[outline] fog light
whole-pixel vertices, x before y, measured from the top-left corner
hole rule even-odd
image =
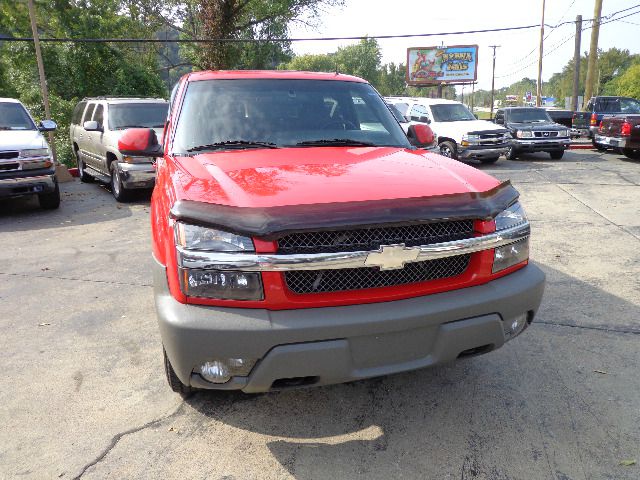
[[[495,273],[525,261],[529,258],[529,239],[527,238],[517,242],[501,247],[496,248],[494,254],[494,260],[492,272]]]
[[[528,314],[526,312],[516,317],[503,322],[503,328],[505,336],[505,340],[509,340],[520,334],[524,330],[527,325]]]
[[[198,369],[201,376],[207,381],[220,384],[228,382],[233,376],[247,376],[255,364],[257,360],[238,358],[227,358],[225,359],[216,359],[203,363]]]

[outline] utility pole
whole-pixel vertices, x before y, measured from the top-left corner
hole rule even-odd
[[[48,92],[45,75],[44,68],[40,46],[38,30],[37,29],[35,9],[33,0],[28,0],[28,4],[31,26],[33,35],[38,69],[43,100],[45,111],[45,115],[47,119],[51,119],[51,114],[50,109]],[[49,142],[54,163],[57,163],[57,158],[53,132],[49,132]]]
[[[599,31],[601,20],[602,0],[595,0],[593,27],[591,34],[590,50],[589,55],[587,73],[586,79],[584,100],[585,104],[591,99],[594,91],[594,85],[596,77],[597,59],[598,52],[597,51],[598,45]]]
[[[544,32],[544,28],[545,6],[546,0],[542,0],[542,13],[540,35],[539,57],[538,72],[537,89],[537,93],[536,106],[540,107],[542,103],[542,64],[543,54]]]
[[[576,21],[575,48],[574,51],[574,68],[573,91],[571,106],[572,111],[578,111],[579,82],[580,74],[580,58],[581,42],[582,20],[582,16],[577,14]]]
[[[497,48],[501,47],[498,45],[493,45],[488,47],[493,49],[493,59],[492,76],[491,99],[490,114],[490,118],[493,118],[494,102],[495,79],[495,74],[496,52],[496,48]]]

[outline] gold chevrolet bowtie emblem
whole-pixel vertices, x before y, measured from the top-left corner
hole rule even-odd
[[[396,245],[382,245],[379,251],[369,253],[365,262],[365,266],[378,266],[382,270],[386,270],[399,269],[404,267],[405,263],[416,261],[420,253],[419,249],[415,248],[406,248],[404,244],[400,244]]]

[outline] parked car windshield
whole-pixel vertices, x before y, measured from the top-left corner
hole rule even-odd
[[[550,122],[552,121],[548,114],[545,110],[536,108],[525,108],[521,109],[515,109],[510,111],[508,117],[508,121],[516,123],[527,123]]]
[[[435,122],[442,122],[465,121],[476,120],[473,114],[469,111],[467,107],[461,104],[438,104],[434,105],[431,105],[431,108]]]
[[[23,106],[19,103],[7,102],[0,102],[0,130],[35,130],[36,128],[33,122]]]
[[[346,145],[351,146],[392,146],[411,148],[403,131],[375,90],[369,84],[356,82],[286,79],[233,79],[229,80],[207,80],[189,83],[174,137],[174,151],[184,153],[201,150],[212,150],[226,148],[265,148]]]
[[[113,130],[119,129],[139,127],[146,128],[160,128],[164,126],[168,111],[168,103],[124,103],[120,104],[109,104],[109,128]]]

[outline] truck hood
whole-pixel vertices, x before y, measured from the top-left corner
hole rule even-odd
[[[33,149],[44,148],[48,146],[41,132],[37,130],[0,130],[0,151],[5,150],[12,150]]]
[[[498,180],[474,168],[436,154],[389,147],[324,147],[320,148],[299,148],[265,149],[206,153],[178,158],[176,170],[172,173],[178,199],[241,207],[261,207],[423,197],[458,193],[483,192],[498,186]]]

